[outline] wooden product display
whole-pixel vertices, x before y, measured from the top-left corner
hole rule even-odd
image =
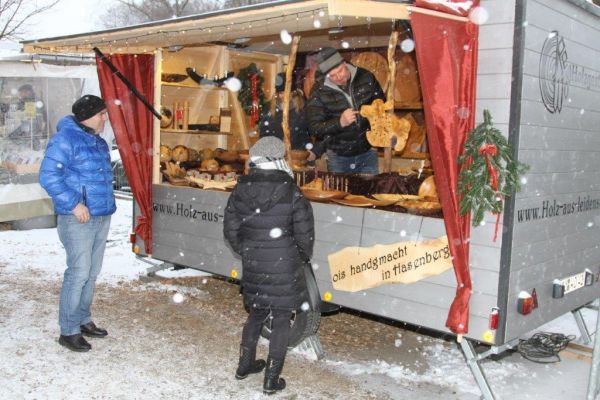
[[[426,134],[424,126],[419,125],[411,113],[407,113],[403,118],[407,120],[410,124],[410,129],[406,145],[401,154],[405,157],[410,157],[419,154],[419,150],[425,141]]]
[[[418,194],[422,197],[438,198],[438,194],[433,174],[424,180],[419,188]]]
[[[230,71],[234,74],[251,63],[255,63],[264,75],[264,91],[267,97],[274,92],[274,76],[281,67],[279,56],[233,52],[225,47],[218,46],[184,49],[176,53],[163,53],[162,68],[163,80],[158,89],[162,105],[159,135],[161,171],[165,183],[204,189],[229,190],[235,186],[237,178],[224,180],[218,177],[224,174],[236,176],[247,171],[248,153],[252,140],[249,116],[245,114],[237,95],[221,83],[213,83]],[[410,80],[418,78],[410,57],[394,55],[398,35],[392,34],[388,47],[388,61],[379,51],[356,52],[352,53],[351,63],[372,72],[380,85],[387,92],[388,102],[377,100],[372,104],[363,106],[360,111],[361,116],[368,118],[371,126],[366,138],[373,146],[388,149],[388,162],[393,152],[411,158],[425,140],[425,130],[419,124],[422,120],[422,116],[414,117],[420,107],[420,88]],[[350,178],[351,174],[326,174],[307,181],[305,173],[312,170],[307,164],[308,151],[289,150],[288,162],[300,179],[296,179],[306,198],[313,201],[330,202],[353,207],[384,207],[389,210],[401,211],[418,209],[437,210],[429,183],[422,185],[429,188],[426,197],[417,195],[409,186],[392,189],[395,193],[378,193],[371,195],[374,180],[360,178],[362,188],[352,186],[358,182]],[[304,74],[304,86],[308,96],[314,82],[316,63],[310,62]],[[201,79],[187,79],[181,75],[191,67]],[[416,107],[403,118],[397,110],[404,106]],[[406,182],[417,179],[411,169],[411,177],[401,178]],[[292,50],[287,62],[295,63],[295,54]],[[290,77],[294,69],[282,67]],[[390,171],[390,162],[384,171]]]
[[[171,156],[172,154],[172,159],[177,162],[184,162],[189,160],[189,151],[187,147],[182,145],[178,145],[172,149]]]
[[[372,72],[384,92],[385,92],[387,88],[389,72],[388,63],[382,55],[376,52],[361,52],[353,55],[351,59],[352,64]]]
[[[161,145],[160,148],[160,161],[163,162],[171,161],[172,157],[172,149],[165,145]]]
[[[389,101],[385,103],[380,99],[376,99],[371,105],[363,105],[360,111],[360,115],[369,119],[371,128],[367,133],[367,139],[371,145],[378,147],[389,147],[393,136],[395,140],[394,150],[399,151],[404,149],[410,129],[410,123],[406,120],[397,116],[392,112],[387,111],[393,111],[393,103]]]
[[[418,108],[422,107],[422,98],[416,62],[412,53],[404,53],[397,62],[395,76],[394,95],[396,108]]]

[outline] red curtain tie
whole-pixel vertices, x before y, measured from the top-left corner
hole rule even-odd
[[[478,153],[481,155],[485,155],[487,164],[488,170],[490,174],[490,184],[492,188],[497,192],[498,188],[498,182],[497,171],[493,167],[490,160],[490,156],[497,156],[497,149],[495,145],[491,144],[485,144],[480,147]],[[495,212],[496,218],[493,240],[495,242],[497,239],[499,224],[500,214]]]
[[[259,120],[259,115],[258,82],[258,78],[257,74],[250,74],[249,77],[251,81],[252,106],[251,111],[251,125],[254,126]]]
[[[495,145],[491,144],[485,144],[480,147],[478,153],[481,155],[485,155],[487,164],[488,170],[490,174],[490,184],[492,188],[497,191],[498,187],[498,182],[497,171],[493,167],[490,160],[490,156],[497,156],[497,149]]]

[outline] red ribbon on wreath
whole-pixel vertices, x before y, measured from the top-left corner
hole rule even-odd
[[[252,103],[250,115],[251,127],[254,127],[259,120],[260,116],[259,110],[258,87],[258,74],[250,74],[249,77],[251,84]]]
[[[480,155],[485,155],[487,164],[488,170],[490,174],[490,185],[494,191],[498,192],[498,179],[497,172],[492,165],[490,160],[490,156],[497,156],[497,147],[492,144],[484,144],[479,148],[478,153]],[[496,212],[496,221],[495,225],[493,241],[495,242],[497,238],[497,234],[498,230],[500,214]]]

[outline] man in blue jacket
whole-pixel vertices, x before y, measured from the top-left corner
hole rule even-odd
[[[101,98],[91,95],[86,95],[77,100],[72,107],[73,114],[62,118],[57,125],[57,132],[49,141],[40,170],[40,183],[52,199],[57,217],[57,231],[66,251],[67,264],[60,296],[59,315],[60,335],[58,343],[73,351],[82,352],[90,350],[91,346],[81,334],[91,337],[104,337],[108,334],[106,330],[97,327],[92,320],[90,311],[96,280],[101,268],[111,217],[116,208],[112,185],[113,179],[108,144],[99,135],[103,129],[108,116],[105,103]]]

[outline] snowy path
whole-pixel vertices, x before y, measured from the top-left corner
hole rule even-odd
[[[58,329],[56,321],[58,296],[64,256],[54,230],[0,231],[0,385],[0,399],[73,399],[78,398],[107,399],[262,399],[261,377],[253,376],[241,382],[232,379],[244,313],[234,284],[199,276],[178,279],[179,272],[168,273],[173,279],[144,282],[137,279],[147,265],[135,260],[127,242],[131,218],[130,202],[119,200],[119,212],[114,217],[103,270],[94,307],[94,320],[109,329],[110,335],[107,339],[92,339],[93,351],[83,354],[73,353],[57,345]],[[479,392],[460,352],[453,343],[352,314],[342,313],[322,319],[320,333],[327,356],[325,360],[315,362],[306,354],[294,352],[288,357],[283,375],[289,380],[289,387],[277,398],[292,399],[479,399]],[[550,365],[538,365],[525,360],[517,353],[497,361],[485,360],[484,369],[497,396],[506,399],[585,399],[589,369],[589,358],[565,354],[561,363]],[[569,315],[551,324],[545,329],[565,333],[578,333]],[[176,291],[184,296],[180,304],[172,300]],[[267,342],[262,341],[258,353],[265,356]],[[588,313],[586,317],[591,325],[595,323],[595,315]]]

